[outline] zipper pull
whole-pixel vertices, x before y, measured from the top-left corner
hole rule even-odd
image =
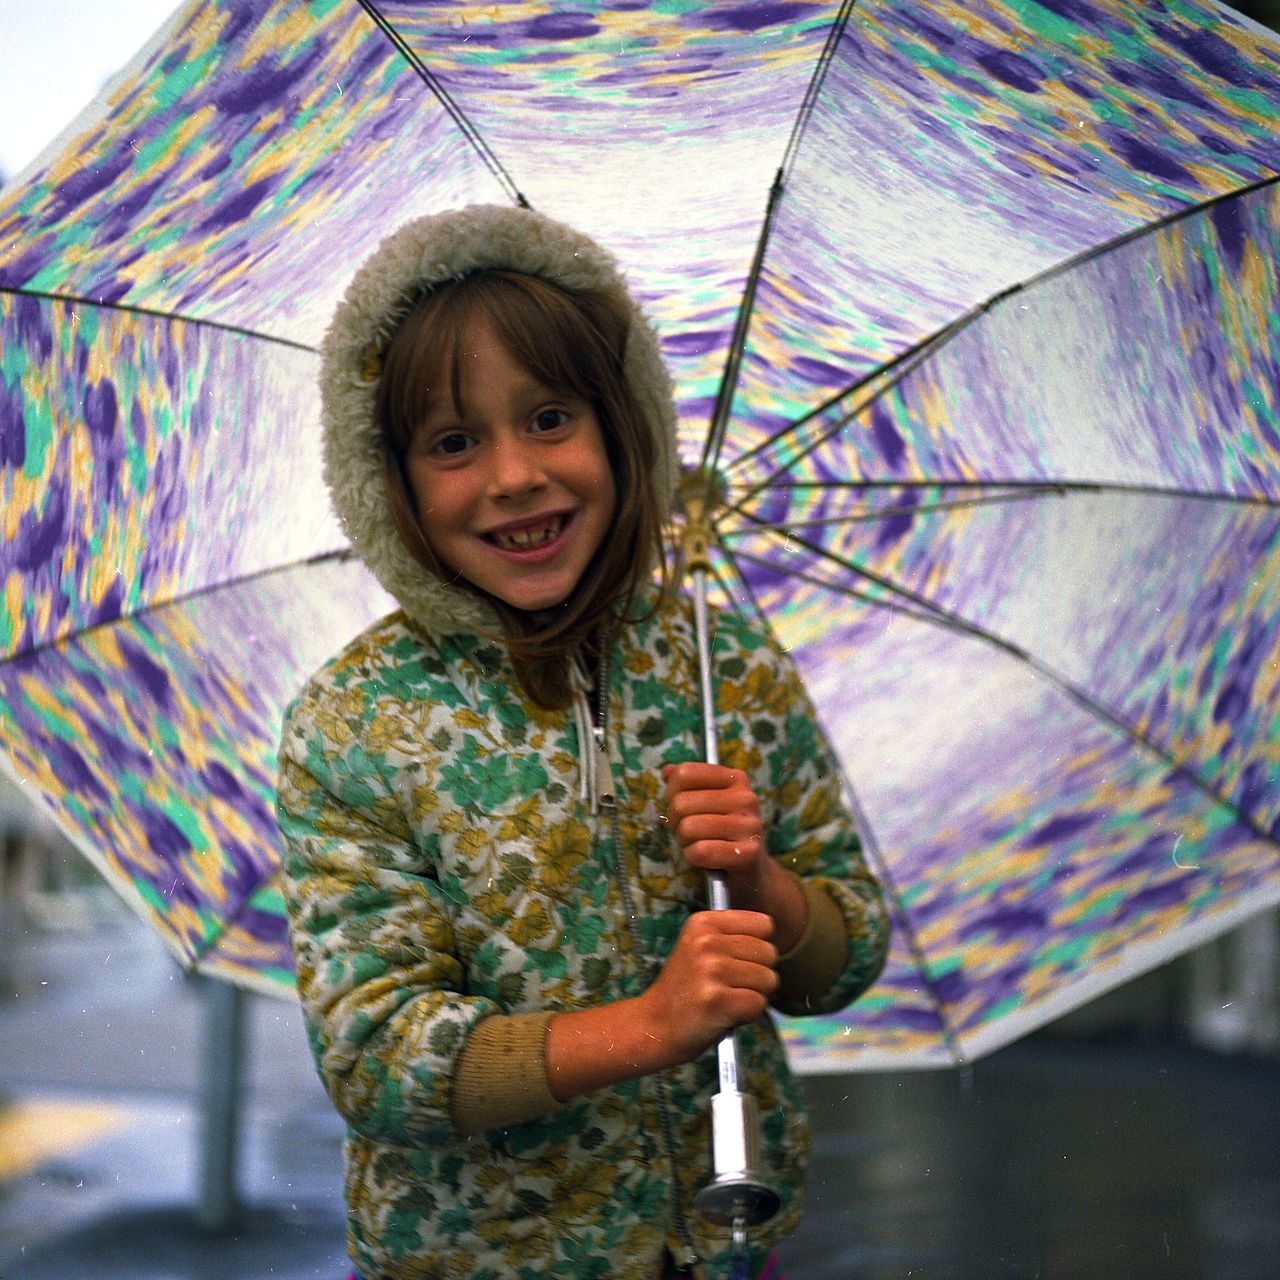
[[[597,798],[600,806],[611,809],[617,804],[610,761],[602,743],[603,734],[598,729],[593,735],[597,785]]]

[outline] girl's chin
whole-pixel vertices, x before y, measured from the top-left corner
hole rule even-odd
[[[554,591],[533,593],[490,593],[508,607],[536,619],[543,615],[552,615],[566,605],[572,594],[572,590],[565,592]]]
[[[562,592],[555,588],[540,592],[526,592],[497,590],[480,584],[460,573],[443,580],[449,585],[460,587],[483,599],[497,603],[526,615],[535,622],[549,621],[559,610],[566,606],[572,594],[572,589]],[[494,583],[494,588],[502,585]]]

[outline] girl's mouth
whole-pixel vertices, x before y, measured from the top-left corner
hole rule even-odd
[[[547,517],[542,521],[511,530],[490,532],[483,535],[486,540],[503,551],[522,552],[535,550],[549,544],[559,537],[569,522],[570,516],[562,512]]]

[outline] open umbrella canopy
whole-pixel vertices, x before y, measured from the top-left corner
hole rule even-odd
[[[724,605],[758,612],[794,652],[844,764],[868,846],[895,902],[895,946],[883,981],[848,1014],[791,1027],[797,1062],[812,1069],[953,1062],[986,1051],[1280,899],[1280,345],[1279,42],[1209,0],[944,0],[435,3],[388,0],[191,0],[58,143],[0,196],[0,742],[12,770],[194,966],[285,992],[291,979],[275,873],[274,746],[284,702],[311,669],[388,603],[345,553],[319,480],[314,348],[346,279],[386,232],[409,217],[472,201],[523,201],[593,233],[619,256],[658,327],[676,383],[685,458],[716,500],[714,567]]]

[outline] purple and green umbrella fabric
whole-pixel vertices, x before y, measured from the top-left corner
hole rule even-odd
[[[478,200],[524,200],[595,235],[618,255],[658,326],[676,384],[685,462],[715,477],[715,577],[724,605],[759,613],[795,656],[840,755],[870,853],[893,896],[896,932],[887,974],[848,1014],[788,1025],[795,1062],[809,1071],[952,1063],[990,1050],[1280,899],[1280,39],[1209,0],[869,0],[865,3],[584,0],[482,4],[383,0],[190,0],[62,138],[0,197],[0,752],[13,772],[192,966],[278,993],[291,988],[272,811],[275,737],[284,703],[313,667],[389,603],[347,554],[319,480],[314,351],[352,270],[388,230],[412,216]]]

